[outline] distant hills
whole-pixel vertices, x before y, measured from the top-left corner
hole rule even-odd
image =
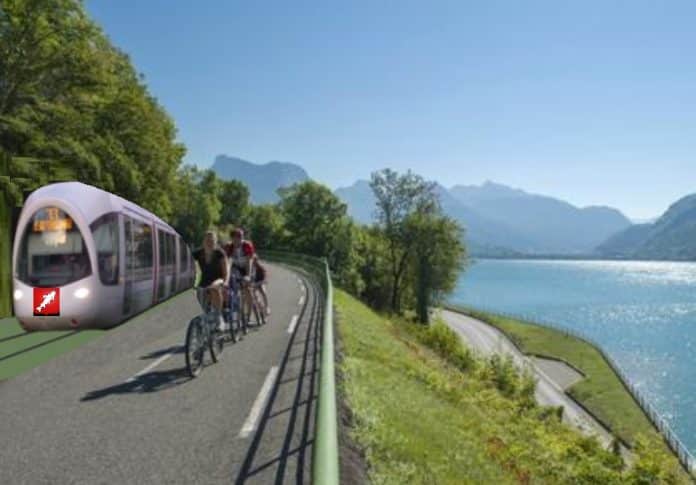
[[[448,189],[440,185],[435,186],[444,212],[462,224],[466,231],[466,238],[470,253],[475,256],[512,257],[553,255],[558,256],[679,260],[696,260],[696,194],[685,197],[674,204],[658,219],[653,222],[634,224],[617,209],[603,206],[577,207],[565,201],[488,181],[480,185],[457,185]],[[307,173],[299,164],[274,161],[263,164],[257,164],[234,157],[219,155],[211,168],[223,179],[239,179],[249,187],[252,203],[272,203],[278,200],[277,189],[310,179]],[[337,189],[334,193],[348,205],[349,214],[356,220],[363,223],[373,223],[375,212],[375,200],[368,180],[358,180],[353,185]]]
[[[683,198],[672,204],[662,216],[653,223],[634,225],[614,235],[598,247],[596,253],[602,256],[612,258],[648,259],[663,260],[696,260],[696,193]]]
[[[308,173],[299,165],[287,162],[272,161],[265,164],[257,164],[238,158],[219,154],[215,160],[211,168],[223,180],[237,179],[245,183],[249,189],[251,201],[256,204],[271,203],[279,201],[277,190],[309,179]]]
[[[522,190],[491,182],[487,182],[479,186],[455,186],[450,189],[437,185],[436,189],[445,213],[462,223],[467,232],[467,240],[473,253],[501,256],[512,256],[524,254],[589,254],[608,237],[631,226],[631,222],[618,210],[606,207],[594,207],[578,208],[566,202],[550,197],[528,193]],[[349,187],[338,189],[335,193],[348,204],[351,216],[362,222],[371,222],[374,209],[374,201],[367,181],[361,180]]]

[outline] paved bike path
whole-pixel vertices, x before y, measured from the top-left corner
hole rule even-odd
[[[220,363],[206,367],[198,379],[187,378],[182,347],[187,321],[198,312],[193,293],[189,291],[91,342],[15,378],[0,383],[0,483],[202,483],[292,483],[309,482],[316,390],[318,382],[317,325],[322,306],[316,289],[304,278],[301,286],[297,274],[273,265],[269,292],[273,313],[267,326],[253,330],[240,343],[227,345]],[[295,316],[294,333],[287,331]]]

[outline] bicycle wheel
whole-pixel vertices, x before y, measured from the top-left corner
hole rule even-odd
[[[249,323],[249,317],[248,312],[244,311],[243,307],[239,313],[240,317],[240,321],[243,334],[245,335],[248,333]]]
[[[255,300],[252,304],[252,306],[253,310],[256,321],[256,326],[259,327],[264,324],[265,324],[265,318],[263,314],[264,313],[260,311],[258,304]]]
[[[260,325],[264,325],[267,323],[266,320],[266,309],[265,305],[259,303],[259,296],[255,291],[254,296],[255,306],[257,310],[259,316],[257,318]]]
[[[190,321],[187,331],[185,346],[185,354],[187,370],[192,378],[197,377],[200,373],[203,367],[205,351],[205,339],[200,316]]]
[[[225,332],[220,331],[218,328],[218,320],[212,321],[205,322],[209,325],[208,330],[209,334],[208,345],[212,360],[215,364],[218,362],[224,349]]]

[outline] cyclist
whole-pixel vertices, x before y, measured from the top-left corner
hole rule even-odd
[[[218,318],[220,331],[225,331],[228,325],[224,320],[222,312],[223,304],[223,287],[228,278],[227,259],[225,253],[218,245],[216,233],[212,231],[207,231],[204,237],[202,248],[196,250],[193,254],[193,258],[199,265],[201,276],[199,287],[206,289],[206,297],[209,298]]]
[[[270,316],[270,307],[268,302],[268,298],[266,290],[266,285],[268,274],[265,266],[261,264],[259,257],[256,254],[253,259],[254,276],[253,281],[254,290],[259,292],[262,297],[266,316]]]
[[[240,228],[235,228],[230,233],[232,240],[225,247],[225,252],[230,260],[231,266],[230,277],[232,277],[236,271],[240,275],[242,284],[242,293],[245,310],[248,311],[252,296],[251,294],[250,287],[253,265],[253,259],[255,255],[255,249],[252,242],[244,239],[244,231]]]

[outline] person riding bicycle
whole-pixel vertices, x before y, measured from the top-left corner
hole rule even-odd
[[[244,305],[248,310],[252,297],[250,288],[253,266],[253,259],[255,256],[255,249],[252,242],[244,239],[244,231],[240,228],[235,228],[230,233],[232,240],[225,247],[225,252],[231,263],[231,273],[230,277],[234,277],[234,273],[238,273],[241,278]],[[230,280],[230,284],[234,283]]]
[[[205,289],[207,298],[209,298],[217,317],[219,321],[219,331],[226,331],[227,324],[224,320],[222,312],[223,306],[223,287],[228,278],[227,259],[225,253],[218,245],[216,233],[212,231],[207,231],[204,237],[202,248],[193,252],[192,256],[199,266],[201,275],[199,287]]]
[[[266,316],[270,316],[270,308],[266,289],[266,285],[268,274],[266,267],[260,262],[258,255],[255,255],[253,259],[253,285],[254,291],[258,291],[262,297]]]

